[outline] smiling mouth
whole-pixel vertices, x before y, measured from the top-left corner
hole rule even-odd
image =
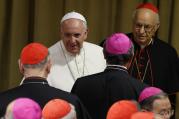
[[[76,45],[71,45],[71,49],[73,49],[73,50],[78,48],[78,46]]]

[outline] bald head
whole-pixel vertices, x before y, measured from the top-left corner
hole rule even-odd
[[[159,24],[160,23],[159,14],[149,9],[145,8],[139,8],[141,9],[136,9],[133,14],[133,21],[135,21],[135,19],[142,16],[144,18],[151,20],[151,22],[155,24]]]

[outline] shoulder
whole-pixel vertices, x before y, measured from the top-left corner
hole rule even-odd
[[[53,45],[52,46],[48,48],[50,56],[51,59],[53,63],[56,63],[60,61],[60,62],[64,62],[63,51],[61,48],[60,41],[59,41]]]
[[[171,52],[175,52],[177,50],[173,49],[175,48],[173,47],[169,44],[164,41],[161,40],[157,38],[158,39],[154,39],[154,46],[155,46],[161,49],[162,50]]]
[[[23,91],[26,92],[23,90],[21,90],[21,86],[17,87],[15,87],[7,90],[0,93],[0,98],[3,97],[5,97],[9,95],[9,94],[14,94],[19,91]],[[11,95],[11,96],[12,96],[13,95]]]
[[[58,47],[58,46],[60,42],[59,40],[58,42],[57,42],[51,46],[50,45],[49,50],[51,50],[57,47]]]
[[[48,48],[50,52],[55,50],[58,49],[59,45],[60,45],[60,41],[57,42]]]
[[[53,87],[50,86],[48,89],[48,92],[50,92],[53,98],[54,96],[57,97],[58,97],[66,100],[72,103],[78,102],[79,100],[77,96],[73,94],[72,94],[69,92],[64,91],[60,89]]]
[[[177,59],[177,52],[174,47],[173,47],[169,44],[159,39],[154,39],[154,43],[151,50],[152,50],[152,52],[154,56],[160,54],[159,56],[163,57],[161,58],[173,59]]]
[[[61,51],[62,51],[60,43],[62,41],[59,41],[57,42],[48,48],[49,52],[51,56],[56,57],[57,54],[62,54]]]
[[[87,60],[92,62],[93,64],[91,65],[96,64],[98,67],[98,65],[103,64],[105,65],[105,61],[103,53],[103,48],[95,44],[90,43],[88,42],[84,42],[83,45],[84,50],[85,50],[86,55],[87,59],[86,57]]]
[[[102,51],[103,48],[101,46],[88,42],[84,42],[83,45],[83,47],[87,49],[95,51],[94,50],[98,51],[96,50]]]
[[[98,73],[92,74],[78,78],[80,82],[80,80],[86,80],[91,79],[91,81],[102,77],[107,74],[103,71]]]
[[[93,88],[90,86],[97,86],[98,84],[102,84],[102,81],[106,80],[105,79],[105,78],[103,74],[105,73],[101,72],[99,73],[90,75],[82,77],[77,79],[74,84],[72,90],[75,88],[76,89],[77,88],[81,89],[82,88],[86,89],[88,87]],[[104,78],[102,78],[103,76]]]
[[[93,82],[95,80],[99,79],[98,78],[102,76],[101,73],[98,73],[94,74],[82,77],[78,78],[75,83],[78,82],[76,83],[80,83]]]

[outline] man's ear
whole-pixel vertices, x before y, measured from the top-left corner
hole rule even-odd
[[[85,36],[84,40],[85,39],[86,40],[88,35],[89,29],[87,28],[84,34]]]
[[[46,69],[49,74],[50,72],[50,71],[52,64],[51,60],[49,59],[47,63],[47,68]]]
[[[155,27],[155,32],[159,29],[160,25],[160,23],[158,23]]]
[[[87,28],[86,33],[87,35],[89,32],[89,28]]]
[[[24,74],[24,69],[23,65],[20,60],[19,58],[18,63],[20,73]]]

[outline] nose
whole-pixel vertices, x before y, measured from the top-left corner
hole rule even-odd
[[[71,38],[70,42],[71,41],[73,44],[76,40],[76,37],[72,35]]]
[[[144,26],[141,26],[139,30],[140,33],[144,33],[145,31]]]

